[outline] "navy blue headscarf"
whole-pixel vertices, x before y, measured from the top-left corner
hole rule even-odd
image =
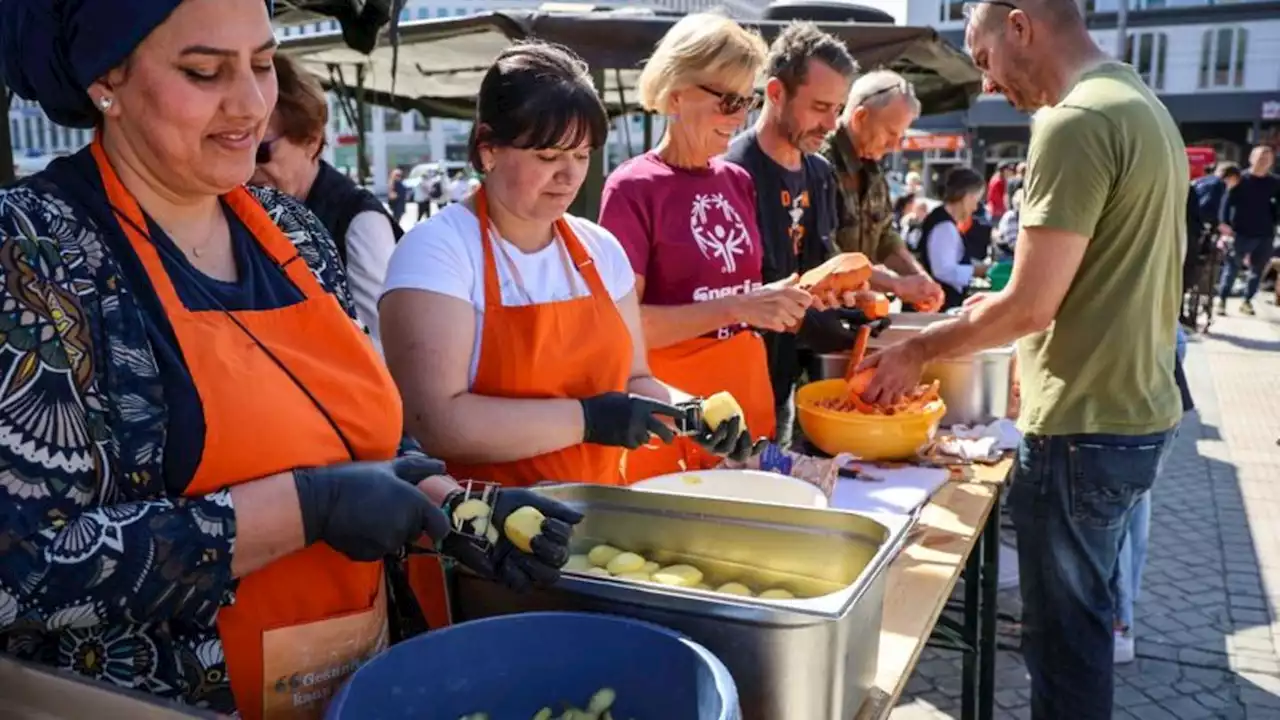
[[[87,94],[88,87],[127,58],[137,46],[181,4],[182,0],[0,0],[0,67],[5,83],[20,97],[37,102],[53,122],[69,127],[92,128],[100,115]],[[269,10],[273,0],[266,0]]]

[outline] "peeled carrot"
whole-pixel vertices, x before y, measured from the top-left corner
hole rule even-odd
[[[855,342],[851,352],[846,370],[846,380],[852,380],[857,373],[858,367],[864,358],[869,341],[871,329],[869,325],[864,325],[859,327],[855,338]]]

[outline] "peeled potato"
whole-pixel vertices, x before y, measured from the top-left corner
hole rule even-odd
[[[612,575],[606,569],[598,566],[594,566],[583,571],[588,574],[607,577]]]
[[[644,566],[646,562],[644,558],[637,554],[629,552],[621,552],[608,561],[606,568],[611,574],[618,575],[640,571]]]
[[[796,597],[790,592],[781,588],[775,588],[764,591],[758,596],[763,599],[793,599]]]
[[[594,565],[602,568],[607,566],[609,562],[623,551],[608,545],[602,544],[594,547],[589,551],[588,556],[589,561]]]
[[[744,413],[739,403],[730,393],[722,391],[714,394],[703,401],[701,410],[704,422],[710,430],[715,430],[723,422],[733,417],[741,417]]]
[[[734,582],[728,582],[716,589],[716,592],[727,594],[749,597],[753,595],[752,591],[746,586],[740,583]]]
[[[454,509],[452,518],[455,529],[460,530],[466,521],[475,521],[480,518],[486,519],[485,523],[487,528],[487,520],[493,509],[480,499],[468,499],[461,503]],[[476,533],[484,533],[484,528],[476,529]]]
[[[545,518],[544,514],[536,508],[529,506],[523,506],[511,513],[506,519],[504,525],[504,531],[507,538],[518,548],[526,553],[532,552],[531,543],[534,538],[541,533],[542,525]]]
[[[662,584],[683,587],[694,587],[703,580],[703,573],[695,567],[684,564],[678,564],[663,568],[654,573],[652,577],[654,581]]]
[[[652,581],[652,576],[648,573],[640,571],[622,573],[615,575],[620,579],[635,581],[648,582]]]
[[[714,591],[707,583],[701,582],[691,587],[695,589],[706,591]]]
[[[641,570],[646,573],[651,575],[659,569],[660,569],[660,565],[658,563],[651,561],[646,561],[643,566]]]
[[[563,569],[573,571],[586,571],[592,567],[587,555],[579,554],[571,555]]]
[[[616,698],[616,694],[613,689],[606,687],[596,692],[589,701],[587,708],[587,712],[591,714],[597,715],[601,714],[610,709]]]

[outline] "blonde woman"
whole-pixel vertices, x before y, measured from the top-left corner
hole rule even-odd
[[[764,344],[756,330],[784,331],[796,327],[811,301],[807,293],[793,287],[794,280],[766,286],[761,281],[761,244],[756,221],[754,184],[748,172],[719,158],[758,101],[753,87],[768,50],[761,37],[719,14],[693,14],[676,23],[658,45],[638,80],[640,99],[647,110],[668,116],[667,130],[656,149],[623,163],[605,183],[600,222],[620,240],[634,269],[650,366],[658,379],[679,390],[701,396],[728,390],[743,406],[748,432],[734,456],[743,459],[764,445],[758,440],[774,436],[775,408]],[[721,461],[692,443],[678,440],[673,446],[654,443],[629,452],[623,468],[628,482],[678,470],[713,466]]]

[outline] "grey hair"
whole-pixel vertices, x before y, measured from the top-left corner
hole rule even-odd
[[[900,99],[905,99],[910,108],[913,119],[918,118],[922,110],[921,104],[915,95],[913,86],[902,75],[886,69],[877,69],[862,75],[853,82],[841,118],[841,122],[847,124],[854,110],[859,107],[865,107],[871,109],[881,109]]]

